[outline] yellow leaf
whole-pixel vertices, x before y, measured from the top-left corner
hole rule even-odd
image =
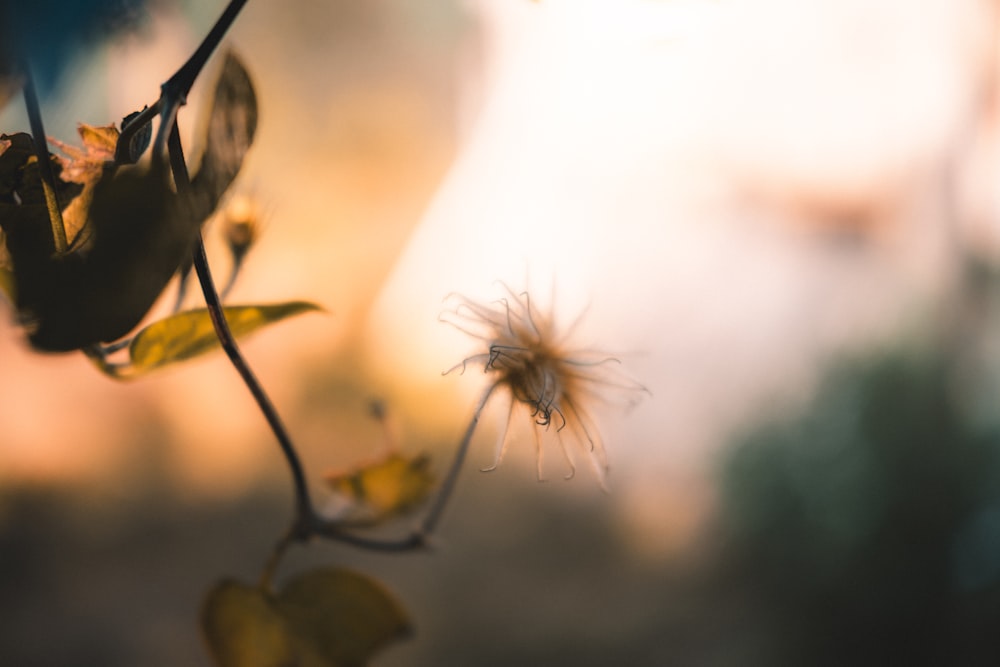
[[[16,303],[16,281],[13,271],[4,266],[0,266],[0,291],[12,303]]]
[[[215,586],[209,593],[202,607],[201,620],[202,632],[212,658],[218,667],[284,667],[295,663],[294,650],[284,620],[274,607],[268,595],[259,589],[227,579]]]
[[[208,594],[202,607],[201,626],[210,653],[217,667],[359,667],[368,663],[374,653],[389,643],[410,634],[411,626],[406,613],[395,599],[381,584],[362,574],[339,568],[325,568],[306,572],[296,577],[278,594],[229,580],[218,583]]]
[[[207,309],[201,308],[176,314],[151,324],[136,335],[129,346],[130,364],[114,373],[116,377],[129,378],[144,374],[163,366],[200,355],[218,348],[218,342],[212,322]],[[319,306],[305,301],[293,301],[280,304],[224,307],[224,311],[232,333],[238,337],[247,335],[267,325],[306,312],[320,310]]]
[[[430,459],[424,453],[410,459],[393,451],[382,458],[346,473],[335,473],[327,475],[327,481],[333,490],[346,496],[357,503],[365,505],[372,510],[377,518],[385,518],[407,511],[425,500],[433,490],[435,480],[429,468]]]
[[[241,169],[243,161],[253,142],[257,126],[258,112],[256,95],[248,71],[234,52],[225,54],[221,73],[217,82],[207,124],[206,143],[199,169],[191,181],[191,203],[193,215],[204,219],[210,215]]]
[[[92,126],[85,123],[79,123],[78,130],[84,145],[91,154],[100,156],[107,160],[113,160],[119,135],[119,131],[113,123],[106,126]]]
[[[294,638],[296,647],[303,655],[312,654],[319,657],[322,665],[342,667],[357,667],[367,664],[372,655],[391,641],[407,636],[412,630],[409,619],[399,604],[382,585],[365,575],[341,568],[324,568],[302,574],[293,579],[277,597],[275,605]]]

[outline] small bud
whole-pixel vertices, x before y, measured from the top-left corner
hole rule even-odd
[[[226,208],[223,233],[227,244],[236,262],[241,261],[256,240],[259,234],[259,220],[257,208],[248,197],[235,197]]]

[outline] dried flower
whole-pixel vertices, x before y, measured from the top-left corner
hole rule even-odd
[[[223,232],[225,240],[236,262],[240,262],[260,235],[260,215],[256,203],[247,196],[236,196],[231,199],[224,212],[224,223]]]
[[[78,126],[78,132],[82,141],[82,148],[70,145],[51,137],[47,140],[64,153],[66,157],[55,155],[54,158],[62,168],[60,176],[64,182],[83,185],[83,191],[68,204],[62,214],[67,238],[72,245],[79,233],[87,228],[89,213],[96,187],[104,175],[106,164],[113,163],[115,150],[119,133],[114,124],[103,126],[92,126],[81,122]]]
[[[464,370],[469,363],[483,363],[484,371],[495,378],[487,390],[487,397],[496,389],[505,389],[509,399],[507,419],[499,435],[494,464],[485,470],[494,470],[501,461],[508,445],[508,431],[516,413],[527,410],[533,421],[538,460],[538,476],[542,480],[543,458],[543,431],[554,432],[570,470],[566,478],[572,478],[576,466],[566,440],[575,440],[586,452],[603,487],[607,461],[603,440],[587,408],[595,401],[607,401],[615,394],[633,403],[645,388],[616,372],[612,367],[618,360],[593,351],[568,349],[565,344],[574,327],[561,336],[557,331],[552,314],[543,314],[535,306],[527,293],[517,294],[505,286],[508,296],[497,301],[495,306],[482,305],[461,297],[453,297],[459,303],[441,319],[487,344],[487,351],[469,357],[447,371]]]

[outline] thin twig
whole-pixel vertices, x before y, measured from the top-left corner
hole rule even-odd
[[[498,384],[494,382],[487,387],[479,401],[455,454],[451,467],[442,482],[441,486],[421,524],[420,532],[425,535],[433,532],[440,520],[445,507],[453,493],[461,468],[485,406]]]
[[[193,262],[216,334],[228,357],[250,391],[281,447],[291,471],[295,488],[296,509],[295,532],[302,540],[309,536],[306,527],[314,513],[303,468],[295,448],[281,419],[265,391],[242,354],[225,318],[222,305],[215,287],[202,239],[200,234],[193,253]],[[169,136],[169,154],[171,170],[181,199],[189,196],[191,186],[178,130],[175,122]]]
[[[279,415],[262,386],[243,356],[230,330],[210,272],[203,241],[199,235],[194,254],[194,267],[204,294],[208,311],[221,344],[230,360],[254,398],[280,445],[291,472],[295,489],[297,525],[314,513],[303,468],[295,447]]]
[[[277,542],[262,571],[258,581],[258,584],[261,589],[271,591],[277,569],[284,555],[293,542],[297,541],[298,537],[293,529],[286,534]]]
[[[245,5],[248,0],[231,0],[209,32],[189,59],[165,82],[161,86],[161,93],[157,100],[145,109],[130,123],[128,128],[123,128],[116,147],[115,162],[124,163],[128,162],[131,139],[159,113],[160,125],[154,142],[152,155],[154,160],[162,159],[170,130],[176,117],[178,109],[186,104],[188,94],[205,65]]]
[[[367,550],[389,552],[406,552],[426,547],[426,536],[423,532],[416,530],[399,539],[369,537],[355,533],[345,531],[338,522],[325,520],[317,517],[311,527],[311,533],[332,540]]]
[[[171,97],[175,97],[180,100],[180,106],[186,102],[186,98],[196,79],[247,1],[248,0],[231,0],[210,31],[196,50],[184,65],[161,87]]]
[[[162,156],[167,133],[173,125],[179,108],[186,104],[187,97],[194,83],[210,57],[219,44],[245,4],[247,0],[231,0],[212,28],[192,55],[184,65],[161,86],[160,124],[152,155],[154,161]]]
[[[232,291],[239,276],[243,263],[243,258],[234,256],[232,265],[230,269],[229,275],[225,284],[220,291],[220,296],[224,302]]]
[[[133,162],[133,157],[131,154],[131,142],[135,135],[147,125],[159,114],[162,100],[158,99],[152,105],[147,107],[131,120],[127,126],[123,127],[117,141],[115,153],[115,160],[116,164],[129,164]]]
[[[484,393],[463,436],[447,474],[418,527],[407,536],[394,540],[371,538],[350,532],[343,523],[321,517],[312,504],[304,471],[296,449],[275,408],[240,351],[226,320],[220,297],[211,274],[202,238],[199,234],[193,253],[193,263],[217,337],[230,360],[254,398],[280,445],[291,472],[295,494],[295,518],[287,534],[278,542],[261,575],[262,584],[269,585],[286,550],[293,542],[304,541],[313,536],[325,537],[366,549],[388,551],[406,551],[425,547],[428,536],[437,526],[456,486],[456,481],[484,407],[497,385],[493,384]],[[160,163],[166,153],[179,196],[183,200],[190,196],[191,184],[176,123],[177,114],[199,73],[247,0],[232,0],[194,54],[161,88],[161,95],[155,104],[138,116],[120,135],[116,156],[127,150],[132,137],[159,112],[160,123],[152,152],[153,163]]]
[[[160,114],[159,125],[152,149],[151,159],[154,164],[162,163],[171,135],[175,128],[178,110],[184,103],[177,98],[172,98],[164,92],[159,100]],[[180,186],[176,181],[175,173],[175,185],[180,192]],[[170,156],[171,166],[173,172],[173,156]],[[187,172],[185,164],[185,173]]]
[[[47,146],[47,140],[34,81],[29,65],[26,61],[21,64],[24,78],[24,97],[31,130],[50,222],[55,252],[59,254],[65,253],[68,247],[68,241],[55,186],[55,176]]]
[[[459,444],[449,469],[418,527],[405,536],[397,539],[368,537],[346,530],[343,522],[336,520],[328,520],[316,515],[312,518],[309,532],[323,537],[366,549],[390,552],[401,552],[425,548],[431,535],[437,527],[456,487],[457,479],[486,404],[498,385],[493,382],[483,393]]]

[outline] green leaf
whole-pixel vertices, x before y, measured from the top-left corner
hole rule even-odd
[[[208,309],[201,308],[179,313],[153,323],[136,334],[129,347],[130,364],[111,373],[116,377],[129,378],[144,374],[169,364],[185,360],[217,349],[219,345]],[[277,304],[224,307],[224,311],[233,335],[240,338],[265,326],[302,313],[321,310],[316,304],[303,301],[293,301]]]
[[[210,590],[202,607],[201,626],[210,653],[217,667],[360,667],[367,664],[375,653],[389,643],[410,634],[411,625],[406,613],[392,595],[378,582],[363,574],[340,568],[322,568],[295,576],[279,594],[229,580],[222,581]]]

